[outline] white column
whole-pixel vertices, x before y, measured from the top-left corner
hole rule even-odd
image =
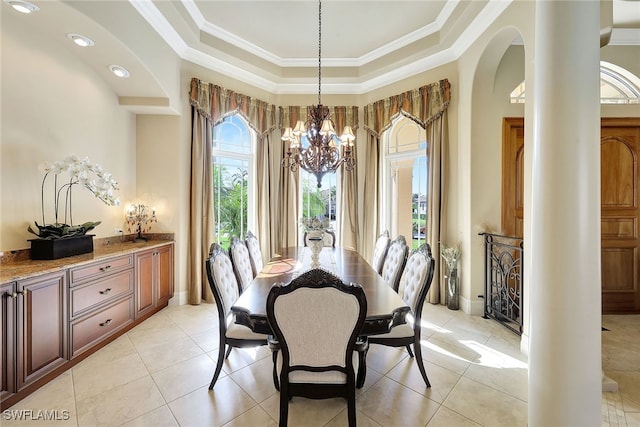
[[[599,93],[599,1],[544,1],[536,3],[533,93],[527,98],[534,103],[533,134],[531,236],[530,254],[531,258],[530,309],[529,397],[528,426],[601,426],[601,299],[600,238],[600,116]]]

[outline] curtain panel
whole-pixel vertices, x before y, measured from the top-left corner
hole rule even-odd
[[[273,171],[270,160],[269,135],[276,127],[276,106],[192,77],[189,94],[192,110],[191,173],[188,272],[189,270],[188,299],[190,304],[198,304],[203,300],[213,303],[213,296],[208,285],[204,263],[215,237],[212,168],[213,163],[212,136],[212,128],[226,117],[237,113],[243,116],[253,130],[257,133],[256,165],[257,189],[257,230],[252,230],[260,242],[262,253],[270,258],[272,242],[274,237],[268,214],[277,208],[270,206],[278,199],[271,194],[272,187],[270,178]]]
[[[369,135],[365,152],[368,167],[364,184],[365,199],[363,209],[363,233],[360,240],[361,252],[368,260],[372,257],[375,240],[381,231],[379,211],[381,166],[382,150],[380,139],[382,133],[391,127],[394,118],[401,114],[416,122],[420,126],[426,130],[427,138],[428,179],[427,226],[426,240],[431,247],[435,261],[435,267],[433,283],[426,299],[432,303],[444,303],[444,284],[440,280],[440,249],[441,233],[445,230],[446,210],[446,177],[448,153],[448,133],[447,110],[451,97],[450,84],[446,78],[437,82],[374,102],[365,106],[364,113],[364,127]]]

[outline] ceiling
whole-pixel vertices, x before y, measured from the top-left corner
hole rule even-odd
[[[77,0],[29,0],[40,7],[40,11],[26,16],[13,11],[4,0],[1,23],[11,20],[29,26],[44,36],[58,39],[79,55],[109,82],[120,97],[162,98],[167,95],[159,83],[158,56],[167,53],[216,72],[236,78],[273,93],[313,93],[317,91],[318,69],[318,2],[303,0],[222,1],[218,0]],[[359,94],[457,59],[473,42],[510,4],[511,0],[439,0],[415,1],[325,0],[322,4],[322,71],[323,93]],[[640,44],[640,0],[613,0],[613,31],[611,44]],[[86,35],[97,43],[89,49],[78,49],[64,36],[71,32]],[[125,66],[131,73],[130,79],[117,79],[108,72],[107,62]]]

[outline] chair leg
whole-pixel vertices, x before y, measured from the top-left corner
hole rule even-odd
[[[232,348],[233,347],[229,346],[225,355],[224,359],[227,359],[232,349]]]
[[[288,395],[289,394],[288,389],[288,384],[285,383],[281,384],[280,397],[280,403],[279,426],[282,427],[287,427],[288,421],[288,406],[290,398]]]
[[[358,352],[359,360],[359,365],[356,380],[356,388],[362,388],[366,379],[366,358],[368,350],[368,346],[363,350]]]
[[[412,352],[410,344],[409,344],[405,346],[407,347],[406,348],[410,356],[410,357],[414,357],[414,353]]]
[[[348,427],[356,427],[357,423],[356,418],[356,409],[355,394],[355,390],[352,385],[351,387],[348,386],[349,391],[348,392],[347,400],[348,410]]]
[[[213,376],[212,380],[209,387],[209,390],[212,390],[216,382],[221,371],[222,366],[224,359],[224,353],[225,347],[224,343],[220,343],[219,348],[219,352],[218,359],[214,375]]]
[[[414,349],[416,354],[415,358],[418,365],[419,370],[422,376],[427,388],[430,388],[431,386],[427,376],[422,357],[422,352],[419,337],[414,341]]]

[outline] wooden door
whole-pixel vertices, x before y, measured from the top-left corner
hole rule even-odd
[[[136,305],[135,318],[137,319],[151,311],[155,308],[154,279],[155,260],[157,253],[156,248],[135,254],[136,282]]]
[[[158,297],[157,306],[163,306],[167,304],[169,300],[173,295],[174,291],[173,286],[174,280],[173,263],[173,245],[167,245],[157,249],[158,277],[157,276],[158,289]]]
[[[66,271],[61,271],[54,273],[24,280],[17,283],[17,387],[18,391],[30,383],[42,377],[49,372],[62,365],[68,360],[67,330],[66,279]]]
[[[2,328],[0,332],[1,341],[0,356],[1,367],[0,376],[0,401],[5,399],[15,393],[15,361],[16,357],[15,350],[15,323],[14,319],[15,313],[15,300],[17,297],[15,290],[15,282],[0,285],[0,321]]]
[[[640,239],[638,234],[640,188],[638,159],[640,155],[640,118],[625,118],[621,119],[603,118],[601,122],[601,216],[602,308],[604,314],[623,313],[640,313]],[[505,118],[503,124],[503,162],[502,197],[502,233],[508,235],[522,237],[524,157],[524,118]]]

